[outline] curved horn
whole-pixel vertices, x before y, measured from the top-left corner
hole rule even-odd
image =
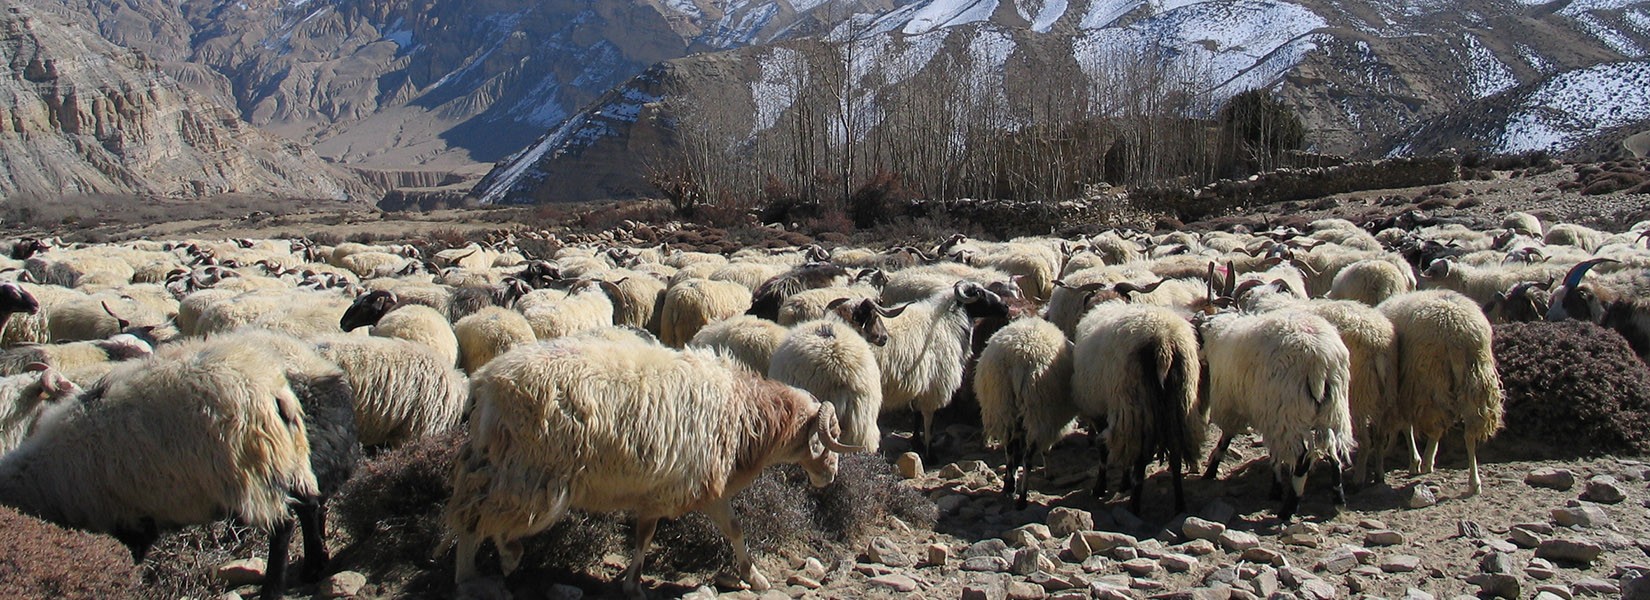
[[[816,421],[816,429],[819,439],[827,450],[839,453],[854,453],[863,452],[868,449],[862,447],[845,445],[838,441],[832,431],[836,427],[837,417],[834,405],[828,402],[821,402]]]
[[[878,314],[885,318],[895,318],[902,314],[912,303],[909,302],[898,306],[890,308],[884,308],[879,304],[873,303],[874,308]]]
[[[1267,285],[1267,283],[1256,279],[1249,279],[1238,285],[1228,297],[1236,299],[1241,297],[1249,291],[1257,287]]]
[[[1143,286],[1138,286],[1130,282],[1119,282],[1112,288],[1127,299],[1130,294],[1137,293],[1145,294],[1154,292],[1158,287],[1168,280],[1165,278]]]
[[[123,330],[130,327],[130,322],[116,314],[108,304],[107,301],[101,301],[100,303],[105,312],[116,320],[119,328]]]
[[[839,306],[853,299],[849,297],[839,297],[828,302],[825,307],[827,311],[834,311]]]
[[[1569,289],[1573,288],[1579,284],[1581,280],[1588,271],[1599,264],[1607,262],[1614,263],[1619,261],[1607,258],[1594,258],[1577,264],[1567,273],[1563,280],[1563,284],[1564,288]]]
[[[1225,287],[1225,292],[1222,296],[1232,297],[1236,282],[1237,275],[1234,262],[1228,260]]]

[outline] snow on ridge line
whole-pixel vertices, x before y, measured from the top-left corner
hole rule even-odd
[[[589,113],[580,112],[571,116],[556,129],[548,133],[532,146],[507,159],[507,165],[493,185],[487,188],[479,198],[480,203],[486,205],[496,204],[506,199],[518,184],[520,179],[534,169],[546,153],[560,146],[585,126],[589,119]]]
[[[1621,62],[1597,65],[1556,75],[1525,95],[1517,110],[1507,118],[1497,149],[1508,154],[1537,150],[1564,151],[1595,133],[1650,118],[1650,100],[1641,93],[1650,82],[1650,64],[1642,62]]]

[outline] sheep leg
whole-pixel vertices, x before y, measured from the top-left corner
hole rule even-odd
[[[1477,442],[1470,433],[1466,437],[1466,450],[1469,467],[1470,478],[1468,496],[1477,496],[1482,490],[1482,482],[1480,476],[1476,450]]]
[[[1330,461],[1333,467],[1332,476],[1332,481],[1333,485],[1332,490],[1334,504],[1338,506],[1344,506],[1346,503],[1345,482],[1344,477],[1344,466],[1339,457],[1332,457]]]
[[[1303,450],[1293,465],[1281,464],[1275,469],[1279,477],[1277,479],[1280,483],[1286,475],[1290,480],[1284,485],[1283,494],[1283,508],[1280,514],[1281,521],[1288,522],[1298,510],[1301,498],[1305,490],[1305,486],[1311,465],[1310,455]]]
[[[288,564],[288,555],[291,535],[294,524],[291,519],[283,519],[275,524],[270,533],[270,547],[264,580],[260,594],[261,600],[279,600],[285,595],[285,577]]]
[[[303,537],[305,562],[301,576],[301,580],[307,583],[317,581],[325,571],[330,559],[325,544],[325,507],[318,498],[307,498],[300,501],[294,508]]]
[[[1441,436],[1428,435],[1427,447],[1421,463],[1420,474],[1428,474],[1434,472],[1435,468],[1435,462]]]
[[[1024,454],[1023,449],[1024,443],[1019,437],[1009,441],[1005,446],[1007,458],[1007,466],[1004,477],[1003,492],[1005,500],[1013,500],[1018,490],[1016,476],[1021,466],[1020,462]]]
[[[1099,445],[1100,456],[1098,460],[1098,465],[1096,473],[1096,482],[1093,490],[1093,494],[1096,499],[1103,499],[1107,492],[1109,475],[1108,462],[1109,464],[1109,448],[1103,441]]]
[[[1422,458],[1418,448],[1416,434],[1412,426],[1406,429],[1406,438],[1410,455],[1410,470],[1412,475],[1418,475],[1424,473],[1422,469]]]
[[[1203,476],[1205,480],[1216,480],[1218,477],[1218,472],[1219,464],[1224,458],[1234,437],[1232,433],[1222,431],[1221,437],[1212,452],[1210,457],[1208,466]]]
[[[514,538],[504,542],[496,544],[500,559],[502,573],[508,575],[513,572],[519,567],[524,555],[524,548],[521,538]]]
[[[1030,462],[1033,451],[1033,445],[1027,444],[1023,451],[1022,463],[1024,467],[1025,472],[1022,476],[1022,480],[1019,488],[1019,498],[1016,504],[1016,510],[1024,510],[1028,505]],[[1045,477],[1047,474],[1047,458],[1045,454],[1042,461]]]
[[[645,554],[652,541],[660,516],[651,516],[637,515],[637,520],[635,526],[633,560],[622,575],[622,587],[626,596],[639,600],[645,600],[646,596],[641,587],[640,577],[645,561]]]
[[[1358,449],[1354,461],[1354,467],[1353,482],[1355,487],[1360,487],[1367,481],[1369,456],[1374,445],[1372,441],[1372,427],[1368,424],[1358,424],[1354,438],[1358,443]]]
[[[457,534],[455,577],[455,582],[461,584],[477,577],[475,556],[479,550],[481,538],[470,532],[461,532]]]
[[[1141,504],[1145,481],[1145,471],[1150,459],[1150,454],[1143,451],[1131,467],[1130,476],[1132,487],[1130,502],[1130,511],[1136,515],[1141,514]]]
[[[760,592],[768,590],[771,586],[764,576],[757,570],[749,554],[744,534],[740,525],[734,521],[730,501],[725,498],[708,505],[704,512],[710,517],[730,543],[735,554],[737,571],[740,578],[749,584],[752,590]]]
[[[132,556],[135,564],[143,562],[150,548],[159,536],[158,528],[152,519],[144,517],[137,528],[119,528],[111,533],[117,540],[127,547]]]
[[[1178,449],[1172,449],[1168,454],[1175,500],[1175,506],[1176,514],[1186,513],[1186,505],[1183,488],[1183,457]]]
[[[925,463],[930,461],[935,457],[934,440],[932,433],[932,427],[934,416],[934,411],[930,410],[926,410],[922,412],[922,431],[924,444],[923,449],[923,456]]]
[[[912,425],[911,429],[913,433],[911,439],[912,451],[918,454],[924,461],[926,465],[931,457],[928,451],[927,440],[924,436],[924,430],[922,426],[923,418],[923,413],[913,413]]]

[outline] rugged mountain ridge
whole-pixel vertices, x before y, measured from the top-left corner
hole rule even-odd
[[[1540,3],[1529,0],[1478,0],[1467,2],[1356,0],[925,0],[875,17],[844,22],[827,35],[839,40],[857,37],[876,49],[854,60],[856,101],[871,106],[895,101],[902,84],[936,68],[963,68],[975,73],[1010,73],[982,80],[978,93],[1014,95],[1015,72],[1054,72],[1102,83],[1096,68],[1110,56],[1152,49],[1185,69],[1205,69],[1205,92],[1213,103],[1247,88],[1268,88],[1299,110],[1312,133],[1308,143],[1319,152],[1374,156],[1451,147],[1492,151],[1563,150],[1600,131],[1632,122],[1621,115],[1641,115],[1647,103],[1634,94],[1650,43],[1650,2],[1620,0],[1583,0]],[[636,78],[546,134],[537,143],[496,167],[472,192],[484,202],[579,200],[646,192],[645,161],[630,138],[660,139],[659,125],[671,121],[658,102],[667,89],[696,89],[732,110],[744,111],[759,130],[790,108],[763,75],[782,70],[784,49],[766,46],[685,58]],[[1511,109],[1485,112],[1486,103]]]
[[[0,6],[0,56],[6,57],[4,76],[0,76],[0,198],[40,198],[80,194],[104,194],[194,197],[239,193],[299,198],[376,200],[375,191],[360,179],[328,165],[312,153],[286,141],[273,138],[239,120],[236,114],[178,84],[145,55],[116,45],[56,15],[10,0]]]

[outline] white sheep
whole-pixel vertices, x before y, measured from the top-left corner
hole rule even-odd
[[[437,355],[455,366],[459,362],[459,343],[452,327],[442,313],[423,305],[402,303],[393,292],[376,291],[364,294],[355,300],[340,319],[340,327],[345,333],[361,327],[371,326],[370,334],[379,337],[403,339],[424,345]]]
[[[842,298],[853,300],[877,299],[881,293],[878,289],[868,283],[844,287],[832,287],[807,290],[789,296],[781,303],[776,320],[779,325],[792,326],[799,323],[823,318],[832,312],[826,307],[833,301]]]
[[[615,309],[614,324],[644,329],[659,334],[659,322],[661,305],[667,286],[663,281],[648,273],[637,270],[615,269],[602,274],[603,280],[611,283],[612,287],[609,291]]]
[[[22,346],[8,349],[0,353],[0,377],[21,374],[27,371],[31,365],[42,364],[53,368],[64,377],[82,386],[89,385],[112,369],[117,362],[147,357],[154,352],[150,344],[130,334],[120,334],[105,340],[98,340]]]
[[[659,339],[667,346],[682,348],[701,329],[708,324],[744,313],[750,307],[751,290],[737,283],[699,279],[691,279],[672,286],[666,290],[660,315]]]
[[[352,336],[339,334],[315,338],[315,349],[323,357],[341,367],[356,395],[356,418],[360,442],[367,446],[395,446],[411,440],[445,432],[457,426],[468,405],[467,378],[443,357],[437,355],[422,344],[394,338]]]
[[[949,404],[954,394],[962,385],[964,365],[972,353],[971,342],[974,318],[1007,317],[1008,307],[998,295],[973,282],[955,281],[952,292],[907,306],[900,317],[887,319],[888,342],[876,349],[882,380],[883,396],[882,413],[911,410],[921,414],[921,436],[914,436],[914,446],[931,460],[932,424],[934,413]]]
[[[1391,296],[1414,291],[1417,282],[1411,268],[1400,261],[1373,259],[1367,259],[1352,263],[1341,269],[1334,277],[1326,298],[1357,301],[1373,307]]]
[[[708,325],[693,336],[686,347],[711,350],[734,359],[758,373],[765,373],[769,371],[771,357],[789,332],[787,328],[766,319],[751,315],[741,315]]]
[[[517,345],[535,341],[536,337],[530,324],[522,314],[502,307],[490,306],[460,319],[453,327],[458,344],[460,357],[459,362],[466,374],[473,374],[489,361]]]
[[[1540,237],[1544,236],[1543,226],[1538,218],[1525,212],[1515,212],[1504,215],[1501,227],[1510,230],[1514,230],[1530,236]]]
[[[1597,249],[1604,241],[1606,234],[1581,225],[1569,223],[1559,223],[1547,228],[1542,241],[1549,246],[1572,246],[1591,252]]]
[[[1283,487],[1284,502],[1278,516],[1286,522],[1294,515],[1305,488],[1306,477],[1316,456],[1332,463],[1335,501],[1344,504],[1343,467],[1350,459],[1355,445],[1349,408],[1350,356],[1335,327],[1319,316],[1296,310],[1283,310],[1257,315],[1218,314],[1206,319],[1200,327],[1208,373],[1207,398],[1211,420],[1223,433],[1210,459],[1205,479],[1215,479],[1220,461],[1234,436],[1253,427],[1261,436],[1273,463],[1276,483]]]
[[[311,463],[303,408],[286,375],[282,359],[257,344],[214,343],[193,352],[157,356],[120,367],[82,399],[58,403],[41,416],[34,432],[17,448],[0,459],[0,502],[58,524],[114,534],[140,562],[161,531],[231,517],[272,534],[263,598],[280,598],[284,582],[287,546],[292,527],[288,506],[320,494]]]
[[[1395,427],[1410,425],[1416,437],[1425,436],[1429,442],[1416,470],[1426,474],[1433,470],[1438,444],[1444,434],[1458,424],[1463,424],[1470,475],[1469,493],[1476,494],[1483,489],[1477,462],[1477,445],[1490,439],[1502,426],[1502,390],[1492,350],[1492,327],[1476,302],[1451,290],[1430,290],[1395,296],[1377,307],[1392,322],[1397,336],[1398,359],[1398,384],[1397,403],[1404,422],[1391,424]]]
[[[1046,454],[1067,432],[1077,412],[1070,395],[1073,365],[1071,343],[1058,327],[1040,318],[1028,317],[1009,323],[990,337],[974,369],[973,390],[979,403],[984,434],[989,443],[1001,445],[1007,454],[1008,462],[1003,491],[1006,498],[1019,494],[1018,507],[1025,508],[1029,492],[1029,466],[1032,453]],[[1028,472],[1016,488],[1016,476],[1022,464]]]
[[[881,434],[876,420],[882,404],[882,378],[873,347],[851,326],[837,319],[829,318],[800,323],[790,329],[772,355],[766,375],[772,379],[807,391],[820,401],[833,405],[841,420],[840,442],[874,453],[880,449]]]
[[[567,297],[543,304],[534,304],[522,310],[537,339],[543,341],[591,330],[610,327],[614,324],[614,306],[608,294],[603,288],[605,282],[594,280],[582,280],[569,288]]]
[[[1095,306],[1077,327],[1082,333],[1072,353],[1071,399],[1080,415],[1106,426],[1100,434],[1107,452],[1097,474],[1095,490],[1097,498],[1108,488],[1114,472],[1123,476],[1124,484],[1131,488],[1131,508],[1139,512],[1147,465],[1161,456],[1169,466],[1177,512],[1186,510],[1181,481],[1185,465],[1194,462],[1205,435],[1207,416],[1205,405],[1199,401],[1198,389],[1201,373],[1196,332],[1190,323],[1175,311],[1165,307],[1110,301]]]
[[[81,393],[80,387],[57,371],[44,364],[34,363],[26,372],[0,377],[0,455],[4,455],[19,445],[43,411],[53,404],[73,398]]]
[[[759,591],[770,587],[751,559],[728,501],[771,463],[800,463],[816,487],[826,486],[836,477],[837,453],[860,450],[840,444],[834,409],[801,391],[767,379],[704,351],[676,351],[648,344],[572,339],[520,346],[492,361],[476,375],[469,440],[454,468],[452,497],[444,509],[449,541],[456,542],[456,579],[461,585],[476,578],[475,556],[483,540],[493,540],[506,575],[519,565],[522,555],[521,539],[547,529],[573,509],[603,512],[627,510],[636,516],[634,559],[622,576],[624,591],[633,598],[643,597],[639,579],[658,519],[703,510],[732,542],[738,576]]]

